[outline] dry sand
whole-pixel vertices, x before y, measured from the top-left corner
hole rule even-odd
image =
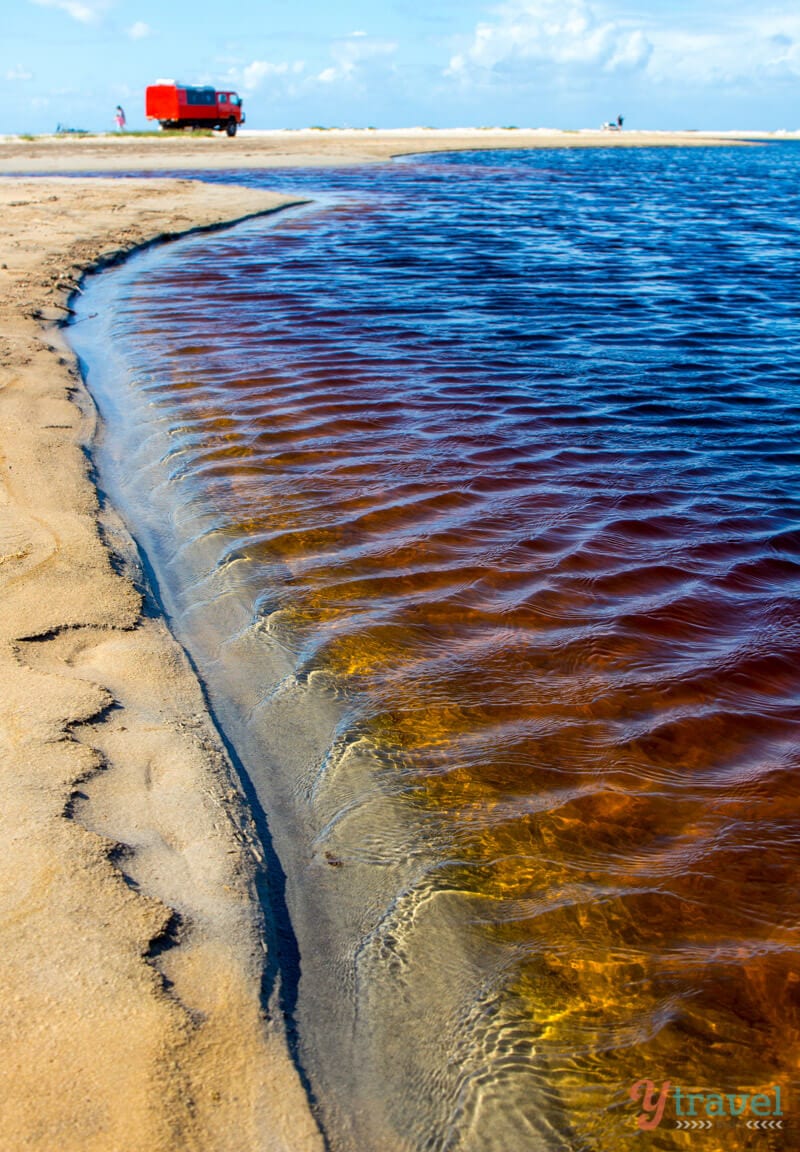
[[[265,934],[253,888],[261,854],[233,773],[186,658],[157,615],[142,610],[133,545],[111,511],[100,508],[84,452],[93,432],[94,412],[55,322],[81,270],[165,234],[274,209],[285,197],[189,182],[30,180],[0,180],[2,320],[0,343],[0,968],[0,1148],[49,1152],[175,1152],[179,1150],[320,1150],[322,1145],[278,1020],[265,1021],[259,998]]]
[[[757,139],[779,140],[800,138],[800,133],[621,132],[506,129],[412,129],[388,131],[331,129],[329,130],[244,132],[233,139],[218,134],[213,137],[145,137],[112,135],[81,137],[0,138],[0,172],[125,171],[260,168],[373,162],[415,153],[475,149],[674,146],[690,147],[739,144]]]

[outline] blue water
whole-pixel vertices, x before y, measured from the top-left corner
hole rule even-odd
[[[177,630],[194,655],[274,829],[302,971],[291,1008],[300,1053],[334,1152],[639,1148],[629,1087],[640,1078],[729,1091],[793,1084],[800,1052],[798,989],[800,744],[800,296],[800,148],[778,147],[464,153],[341,170],[203,174],[315,197],[313,209],[187,241],[117,274],[102,338],[114,344],[114,370],[94,362],[89,381],[110,429],[100,464],[149,554]],[[726,1147],[791,1148],[796,1133],[760,1133],[726,1120]],[[647,1141],[658,1150],[687,1147],[671,1116]],[[720,1122],[695,1145],[719,1147]]]

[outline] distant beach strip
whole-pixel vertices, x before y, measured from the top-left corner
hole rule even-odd
[[[385,161],[401,155],[469,150],[583,148],[719,147],[800,140],[800,131],[764,133],[687,131],[671,132],[527,129],[470,128],[445,130],[419,128],[384,130],[334,128],[274,131],[242,130],[235,139],[199,137],[182,140],[144,136],[94,135],[71,137],[0,137],[0,173],[113,172],[117,173],[198,171],[266,168],[338,166]]]

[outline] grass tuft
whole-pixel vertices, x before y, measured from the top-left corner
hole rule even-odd
[[[115,131],[108,134],[116,137],[157,138],[168,137],[175,138],[190,136],[195,137],[214,137],[213,129],[182,129],[136,130]]]

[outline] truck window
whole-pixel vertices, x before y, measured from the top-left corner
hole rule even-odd
[[[214,105],[216,102],[216,95],[214,89],[186,88],[187,98],[187,103],[191,105]]]

